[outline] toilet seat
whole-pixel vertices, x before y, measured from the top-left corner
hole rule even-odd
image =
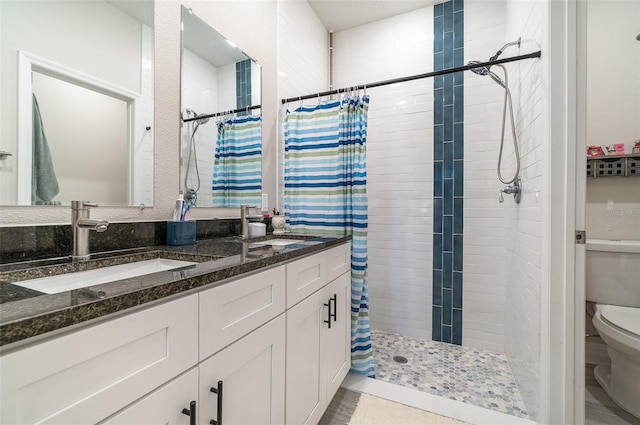
[[[612,347],[625,353],[640,364],[640,324],[640,308],[600,304],[596,304],[596,312],[593,318],[593,323],[600,335],[608,346]]]
[[[631,337],[640,338],[640,309],[638,308],[609,305],[604,305],[600,311],[601,317],[604,322],[620,331],[625,333]]]

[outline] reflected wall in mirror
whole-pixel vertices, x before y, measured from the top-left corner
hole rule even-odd
[[[0,1],[0,75],[1,87],[0,150],[12,154],[0,159],[0,205],[70,205],[70,200],[89,200],[103,205],[120,206],[153,206],[153,0],[79,0],[75,1],[36,0],[32,1]]]
[[[238,207],[243,204],[261,206],[261,66],[241,50],[199,18],[189,9],[182,7],[182,43],[181,98],[182,124],[180,150],[180,187],[186,201],[198,207]]]
[[[587,46],[586,50],[587,70],[587,119],[586,146],[606,146],[616,143],[625,143],[625,153],[630,154],[636,139],[640,139],[640,54],[640,41],[637,37],[640,31],[640,3],[636,1],[615,0],[611,1],[587,0]]]

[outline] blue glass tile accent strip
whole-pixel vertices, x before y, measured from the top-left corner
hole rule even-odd
[[[464,79],[463,72],[434,77],[434,162],[433,237],[433,275],[432,340],[462,345],[463,287],[463,214],[464,172]],[[464,0],[453,0],[434,5],[434,52],[434,70],[440,70],[464,65]]]
[[[236,108],[239,109],[245,108],[251,105],[251,60],[248,59],[243,61],[236,63]],[[237,115],[243,115],[247,112],[241,112]]]

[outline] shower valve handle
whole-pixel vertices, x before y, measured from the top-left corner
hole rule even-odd
[[[504,201],[503,193],[509,194],[513,194],[516,203],[520,203],[521,195],[521,181],[518,177],[513,183],[513,185],[507,185],[503,187],[499,190],[499,203],[503,203]]]

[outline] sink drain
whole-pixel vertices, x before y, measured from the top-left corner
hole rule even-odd
[[[403,356],[397,355],[398,356],[394,356],[393,359],[396,362],[401,364],[405,364],[409,361],[408,360],[407,358]]]

